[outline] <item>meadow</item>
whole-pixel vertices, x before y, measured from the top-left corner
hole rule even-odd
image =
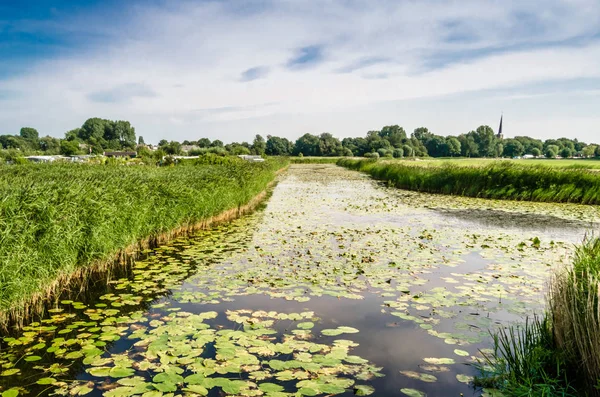
[[[389,159],[385,158],[381,161],[391,162],[395,162],[413,164],[416,162],[420,165],[435,166],[441,166],[449,164],[461,166],[485,166],[495,162],[501,161],[520,166],[542,166],[562,168],[600,169],[600,159],[595,158],[585,159],[547,159],[543,158],[535,159],[508,159],[486,158],[462,158],[419,158],[416,160],[407,158],[401,159]]]
[[[557,167],[542,165],[522,165],[511,161],[475,162],[475,166],[464,166],[449,162],[383,161],[348,159],[340,159],[337,164],[344,167],[365,172],[378,179],[387,181],[390,185],[404,189],[426,192],[486,198],[549,202],[565,202],[587,204],[600,204],[600,174],[593,170],[579,168]]]
[[[23,316],[51,293],[58,293],[68,285],[67,281],[75,272],[87,269],[93,264],[112,261],[127,249],[141,242],[150,245],[163,241],[169,236],[190,230],[230,209],[234,217],[237,210],[266,189],[278,170],[287,164],[287,160],[280,158],[252,164],[237,159],[221,165],[200,164],[158,168],[153,166],[107,166],[76,164],[30,164],[0,167],[0,288],[0,310],[2,320]]]

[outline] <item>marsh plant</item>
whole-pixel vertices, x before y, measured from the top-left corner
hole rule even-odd
[[[483,376],[476,381],[481,386],[496,386],[509,396],[600,396],[599,382],[600,378],[600,282],[599,278],[600,262],[600,238],[588,238],[577,248],[572,266],[555,274],[551,281],[548,296],[548,311],[545,318],[534,317],[521,326],[514,326],[503,329],[492,335],[494,340],[494,352],[485,356],[485,361],[481,368]]]
[[[449,163],[438,166],[392,162],[374,162],[370,160],[340,159],[336,164],[351,169],[365,172],[378,179],[387,181],[391,185],[399,188],[424,192],[486,198],[549,202],[565,202],[587,204],[600,204],[600,174],[592,170],[574,168],[562,169],[545,166],[525,166],[499,161],[483,166],[461,166]]]
[[[274,178],[276,171],[287,164],[286,159],[274,159],[261,163],[249,163],[237,159],[226,164],[201,164],[170,167],[121,166],[76,164],[34,164],[0,167],[0,286],[0,323],[11,315],[18,317],[26,314],[33,306],[24,304],[42,301],[51,292],[59,293],[67,284],[56,282],[62,277],[68,277],[94,263],[110,262],[126,250],[144,241],[148,243],[164,241],[164,236],[172,236],[191,229],[227,211],[234,213],[265,189]]]

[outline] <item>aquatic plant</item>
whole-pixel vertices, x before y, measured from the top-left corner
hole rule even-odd
[[[168,167],[161,168],[138,166],[103,166],[79,164],[50,164],[0,167],[0,288],[0,322],[28,315],[34,303],[39,302],[49,294],[68,287],[68,281],[76,270],[82,278],[91,263],[110,263],[124,252],[137,249],[140,242],[145,245],[163,241],[170,236],[200,227],[226,211],[232,211],[224,217],[235,217],[240,208],[265,189],[273,179],[276,171],[287,164],[282,157],[262,163],[233,162],[229,164]]]
[[[375,178],[387,181],[390,185],[404,189],[426,192],[486,198],[521,200],[547,202],[566,202],[586,204],[600,204],[600,174],[594,171],[576,168],[572,169],[543,166],[523,166],[500,160],[484,166],[461,166],[450,163],[434,166],[393,162],[375,162],[367,160],[341,159],[336,164],[347,168],[368,173]]]
[[[497,387],[510,396],[600,396],[598,386],[600,379],[600,238],[588,238],[577,248],[572,266],[557,272],[551,280],[548,296],[548,311],[543,320],[536,317],[526,322],[524,326],[515,326],[500,330],[493,335],[495,346],[494,353],[485,356],[486,362],[482,369],[483,377],[478,379],[478,384]]]

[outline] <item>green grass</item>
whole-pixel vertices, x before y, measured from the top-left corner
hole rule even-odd
[[[287,159],[271,159],[263,163],[249,163],[241,160],[222,165],[187,165],[160,168],[141,166],[108,166],[73,164],[31,164],[0,167],[0,314],[21,309],[35,293],[39,293],[60,275],[69,274],[96,261],[108,260],[123,249],[139,241],[166,233],[181,226],[190,225],[243,205],[265,189],[274,178],[276,171],[287,164]]]
[[[401,161],[382,161],[347,159],[340,159],[337,164],[344,167],[365,172],[378,179],[387,181],[390,185],[404,189],[436,193],[486,198],[521,200],[547,202],[566,202],[586,204],[600,204],[600,173],[590,170],[575,168],[559,168],[540,165],[534,166],[524,166],[507,161],[497,161],[478,166],[461,166],[454,163],[442,163],[432,166],[428,163]]]
[[[543,321],[536,318],[523,326],[511,327],[493,334],[495,345],[493,354],[486,356],[486,362],[481,366],[482,376],[475,381],[479,386],[499,388],[506,396],[600,396],[600,372],[600,238],[589,238],[577,249],[573,264],[569,268],[560,270],[551,281],[548,298],[548,311]]]
[[[314,157],[308,156],[306,157],[290,157],[291,164],[334,164],[343,157]]]
[[[482,158],[419,158],[418,160],[402,159],[390,159],[387,158],[379,160],[381,161],[424,165],[433,166],[442,166],[446,164],[450,164],[462,166],[484,166],[500,161],[522,166],[542,166],[562,168],[571,168],[600,169],[600,159],[504,159]]]

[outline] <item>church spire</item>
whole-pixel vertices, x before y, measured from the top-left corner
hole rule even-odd
[[[502,139],[503,139],[503,134],[502,130],[503,126],[503,114],[501,114],[500,124],[499,127],[497,135],[497,138]]]

